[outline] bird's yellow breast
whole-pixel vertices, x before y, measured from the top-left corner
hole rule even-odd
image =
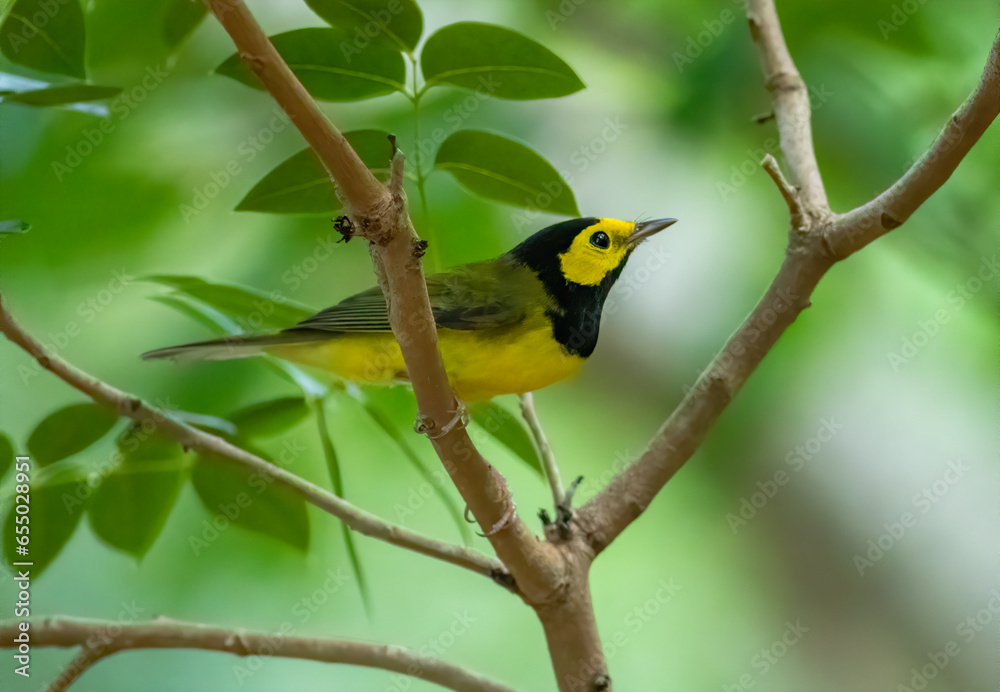
[[[551,324],[542,314],[529,317],[513,327],[473,330],[438,329],[438,342],[450,382],[459,398],[465,401],[483,400],[504,394],[518,394],[537,390],[575,374],[584,361],[581,357],[568,354],[553,337]],[[408,378],[399,347],[392,333],[333,334],[329,341],[273,347],[268,351],[282,358],[327,370],[347,380],[361,384],[387,384]]]

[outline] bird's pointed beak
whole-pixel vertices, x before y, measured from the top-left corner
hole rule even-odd
[[[668,227],[677,222],[677,219],[671,218],[652,220],[637,223],[634,229],[628,238],[628,245],[633,248],[637,246],[647,238]]]

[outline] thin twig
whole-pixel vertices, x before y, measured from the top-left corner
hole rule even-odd
[[[793,227],[798,228],[801,224],[803,220],[803,211],[799,199],[798,192],[787,180],[784,176],[775,158],[768,152],[764,157],[761,164],[763,168],[776,184],[790,211],[791,221]]]
[[[751,35],[758,46],[766,86],[772,95],[775,119],[778,127],[781,147],[791,171],[792,178],[801,191],[803,206],[809,211],[821,216],[830,211],[813,145],[811,127],[811,107],[808,90],[790,55],[786,44],[773,0],[749,0],[747,11]]]
[[[543,466],[544,471],[550,487],[553,499],[553,506],[557,511],[563,505],[566,495],[556,460],[537,415],[533,399],[533,395],[529,392],[520,395],[520,404],[522,415],[526,422],[537,446]]]
[[[354,530],[365,535],[457,565],[494,579],[497,573],[506,571],[499,562],[463,547],[447,544],[413,532],[400,526],[391,524],[300,477],[236,446],[221,438],[181,422],[168,413],[105,383],[77,368],[44,347],[17,324],[7,309],[0,295],[0,332],[31,355],[43,367],[96,402],[114,409],[118,414],[145,424],[153,424],[159,432],[174,439],[186,448],[192,449],[243,465],[256,471],[262,476],[287,487],[307,501],[343,521]]]
[[[72,673],[68,683],[58,687],[58,680],[49,692],[62,691],[95,661],[121,651],[151,649],[193,649],[228,653],[243,657],[255,656],[261,658],[278,657],[346,664],[381,669],[428,681],[457,692],[512,692],[510,688],[459,667],[399,646],[334,639],[321,639],[222,629],[200,624],[172,621],[125,624],[114,621],[53,618],[30,621],[32,647],[64,647],[83,646],[87,653],[86,665]],[[13,648],[17,624],[0,625],[0,648]]]

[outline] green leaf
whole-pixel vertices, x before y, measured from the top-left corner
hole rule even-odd
[[[174,417],[193,426],[211,433],[220,433],[230,436],[235,436],[237,433],[237,428],[232,422],[215,416],[187,411],[180,409],[176,409],[171,411]]]
[[[171,295],[157,296],[150,298],[169,306],[190,317],[204,326],[213,334],[239,334],[242,330],[237,324],[217,310],[201,302],[189,302],[185,299]],[[281,377],[296,385],[308,396],[323,396],[329,387],[307,374],[287,361],[279,359],[264,359],[263,363]],[[218,430],[218,423],[232,424],[221,419],[213,425]],[[228,434],[236,434],[235,425],[232,431],[222,430]]]
[[[64,483],[43,487],[32,487],[30,495],[30,521],[28,534],[16,534],[16,527],[26,525],[17,523],[16,500],[7,515],[4,525],[4,554],[8,565],[17,562],[32,562],[31,573],[33,579],[37,578],[57,556],[72,536],[84,511],[85,503],[76,497],[77,483]],[[21,556],[17,552],[18,543],[15,538],[19,535],[28,535],[27,554]]]
[[[334,492],[338,497],[345,498],[344,488],[339,459],[330,436],[324,406],[324,400],[320,398],[312,398],[311,403],[314,411],[317,428]],[[371,607],[370,596],[367,585],[367,581],[358,556],[351,529],[342,521],[341,526],[343,536],[354,575],[359,587],[360,594],[366,610],[370,612]]]
[[[207,5],[200,0],[168,0],[164,15],[162,28],[164,40],[168,48],[174,49],[180,45],[201,22],[207,12]]]
[[[574,93],[584,88],[583,82],[567,64],[542,45],[515,31],[495,25],[471,22],[460,22],[443,27],[428,38],[421,52],[421,65],[426,88],[445,83],[504,99],[524,100],[559,97]]]
[[[82,451],[104,436],[111,428],[117,420],[117,415],[107,408],[93,403],[83,403],[69,406],[54,412],[40,422],[28,438],[27,447],[30,456],[35,463],[43,467]]]
[[[97,536],[109,544],[138,558],[143,557],[159,536],[176,501],[185,479],[185,471],[183,465],[184,452],[180,444],[163,436],[145,431],[140,424],[135,424],[117,441],[121,460],[119,467],[105,478],[88,503],[87,509],[91,526]]]
[[[45,467],[35,467],[31,474],[31,486],[33,491],[40,488],[63,484],[73,484],[76,492],[75,497],[82,501],[92,495],[92,488],[96,488],[100,481],[100,474],[96,471],[94,462],[77,457],[65,459]]]
[[[544,478],[544,471],[530,434],[522,420],[512,414],[506,409],[493,402],[478,402],[470,405],[470,415],[476,424],[500,443],[524,461]]]
[[[10,220],[6,220],[0,221],[0,233],[22,233],[26,232],[30,229],[30,225],[25,221],[17,219]]]
[[[65,75],[85,79],[84,53],[85,49],[85,31],[84,18],[79,0],[17,0],[0,27],[0,52],[12,62],[38,71]]]
[[[149,296],[149,299],[161,303],[190,318],[205,327],[214,334],[239,333],[236,325],[213,309],[201,304],[194,305],[183,298],[172,294]],[[223,328],[213,316],[226,321],[234,327],[233,332]],[[210,316],[209,311],[215,315]]]
[[[61,105],[99,100],[111,98],[121,93],[122,89],[117,87],[84,84],[75,84],[24,91],[3,96],[2,100],[31,106],[44,107]]]
[[[310,532],[308,513],[304,499],[286,487],[276,484],[268,477],[228,460],[207,456],[199,456],[192,470],[193,485],[204,506],[213,517],[210,523],[216,531],[223,532],[230,523],[276,539],[302,552],[308,551]],[[267,456],[251,448],[247,449],[266,460]],[[195,546],[196,554],[201,551]]]
[[[415,0],[305,0],[311,9],[326,22],[339,28],[351,38],[350,48],[343,49],[350,55],[354,56],[367,49],[369,45],[379,45],[410,53],[415,49],[423,30],[423,16]]]
[[[263,362],[277,375],[297,386],[306,397],[324,397],[330,389],[329,385],[310,375],[290,362],[279,358],[266,358]]]
[[[229,420],[236,425],[240,437],[250,438],[275,436],[301,423],[309,415],[309,407],[303,396],[279,398],[259,403],[240,409],[229,416]]]
[[[235,322],[242,328],[248,330],[287,328],[313,314],[313,310],[293,303],[274,293],[269,295],[259,292],[227,284],[211,283],[196,277],[172,275],[156,275],[142,279],[173,288],[178,293],[214,309]]]
[[[236,207],[236,211],[247,211],[292,214],[330,213],[341,209],[342,205],[336,196],[330,176],[312,149],[306,148],[278,165],[253,187],[243,200]],[[388,133],[380,130],[356,130],[343,134],[365,164],[379,177],[387,176],[392,150]]]
[[[483,131],[461,130],[453,134],[441,144],[436,155],[435,168],[447,171],[469,190],[484,197],[518,207],[571,216],[580,215],[572,190],[554,167],[530,148],[501,136]]]
[[[405,90],[405,65],[402,55],[397,51],[378,46],[370,46],[356,55],[346,54],[344,49],[353,47],[352,39],[338,30],[322,28],[305,28],[272,36],[271,41],[310,94],[316,99],[337,102],[356,101]],[[216,68],[217,73],[255,88],[264,88],[260,81],[238,54],[234,54]]]
[[[9,438],[4,434],[0,432],[0,478],[1,480],[14,463],[14,450]]]

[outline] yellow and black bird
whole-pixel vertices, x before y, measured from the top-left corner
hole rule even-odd
[[[632,252],[642,241],[677,221],[671,218],[634,223],[602,218],[580,218],[553,225],[539,231],[497,259],[459,266],[448,272],[428,276],[426,280],[445,368],[457,396],[466,401],[483,400],[502,395],[532,392],[573,375],[596,346],[602,310],[606,299]],[[144,354],[143,359],[160,358],[223,360],[267,353],[298,363],[318,367],[359,384],[386,384],[407,379],[406,367],[390,327],[385,299],[377,286],[348,298],[287,329],[273,334],[235,336],[159,349]]]

